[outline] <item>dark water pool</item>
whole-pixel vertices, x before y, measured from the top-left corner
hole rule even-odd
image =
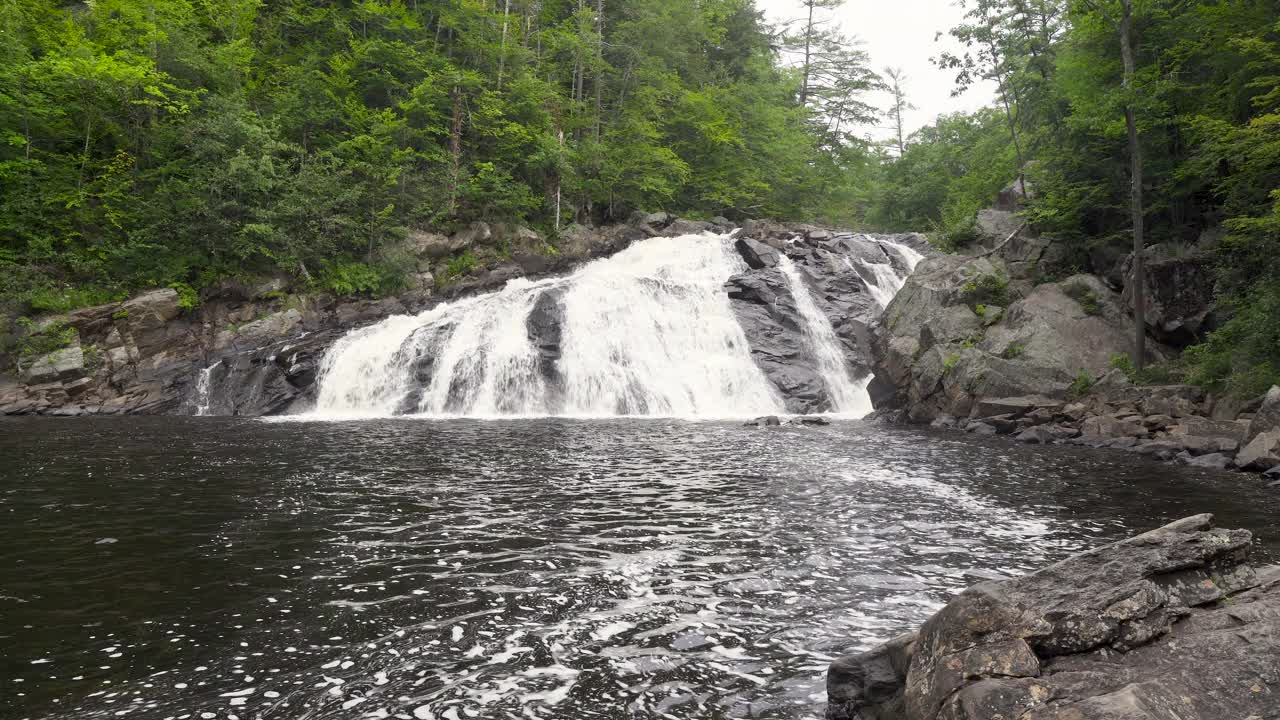
[[[1173,467],[1119,453],[1071,448],[1034,448],[841,423],[822,429],[747,430],[730,423],[619,420],[280,422],[206,418],[0,421],[0,716],[4,718],[501,718],[818,718],[822,714],[824,669],[832,657],[912,628],[968,583],[1014,574],[1193,512],[1214,511],[1222,524],[1253,529],[1267,558],[1280,540],[1280,497],[1251,477]]]

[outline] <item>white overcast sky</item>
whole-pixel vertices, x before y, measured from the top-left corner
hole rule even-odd
[[[941,113],[976,110],[994,100],[994,88],[988,84],[972,87],[959,97],[950,96],[954,85],[954,72],[937,69],[929,60],[945,48],[955,49],[957,44],[945,33],[963,20],[963,10],[950,0],[847,0],[845,5],[833,11],[826,11],[845,34],[855,36],[869,54],[872,67],[878,71],[887,66],[899,67],[906,72],[909,100],[918,108],[905,115],[908,133],[932,122]],[[771,22],[778,23],[803,18],[805,14],[799,0],[755,0]],[[867,128],[868,132],[878,139],[890,137],[887,118],[879,128]],[[887,97],[875,96],[872,104],[886,109],[890,105]],[[940,31],[944,35],[935,42],[935,37]]]

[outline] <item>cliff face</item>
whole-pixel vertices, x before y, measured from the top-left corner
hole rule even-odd
[[[959,595],[920,628],[871,651],[838,659],[828,671],[829,720],[989,720],[996,718],[1099,720],[1206,720],[1273,717],[1280,700],[1280,567],[1256,569],[1247,562],[1252,540],[1249,531],[1216,529],[1210,515],[1199,515],[1069,559],[1025,577],[976,585]]]

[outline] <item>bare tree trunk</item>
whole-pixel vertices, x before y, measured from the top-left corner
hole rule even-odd
[[[1000,55],[993,41],[989,45],[992,61],[996,65],[997,79],[1001,100],[1006,112],[1006,118],[1015,152],[1017,168],[1018,193],[1026,194],[1024,173],[1025,163],[1019,137],[1017,131],[1017,123],[1014,112],[1018,104],[1016,95],[1012,103],[1009,98],[1010,91],[1004,73],[1000,71],[998,66]]]
[[[559,170],[557,169],[555,184],[555,228],[557,232],[560,231],[562,214],[562,179]],[[564,145],[564,133],[562,128],[557,131],[558,142],[563,152]]]
[[[603,64],[604,0],[596,0],[596,22],[597,44],[596,67],[594,75],[595,107],[595,117],[594,134],[597,142],[601,134],[602,112]]]
[[[1132,0],[1121,0],[1122,16],[1119,28],[1121,52],[1124,69],[1123,87],[1130,96],[1126,101],[1125,113],[1130,159],[1130,198],[1133,233],[1132,289],[1134,325],[1134,342],[1132,354],[1132,363],[1135,369],[1140,370],[1144,367],[1146,334],[1145,321],[1144,252],[1143,169],[1142,156],[1132,98],[1136,64],[1132,44]]]
[[[463,125],[463,99],[460,85],[455,85],[452,91],[452,114],[449,146],[451,159],[450,180],[448,206],[449,214],[453,215],[457,209],[458,184],[460,179],[461,157],[461,140]]]
[[[799,100],[801,107],[806,106],[808,97],[811,61],[811,45],[813,36],[815,0],[807,0],[808,12],[808,19],[805,34],[805,45],[803,66],[802,87]]]
[[[496,83],[496,89],[501,92],[504,71],[505,67],[505,60],[508,29],[508,20],[510,9],[510,0],[505,0],[501,36],[500,52]]]

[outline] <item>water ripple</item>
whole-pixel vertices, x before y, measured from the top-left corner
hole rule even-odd
[[[1255,529],[1265,556],[1274,545],[1276,499],[1237,476],[1151,464],[1128,455],[1071,448],[1029,448],[843,423],[822,429],[777,428],[764,431],[711,422],[530,420],[506,422],[391,420],[360,423],[290,423],[168,418],[5,422],[0,444],[0,553],[0,716],[19,718],[384,718],[740,718],[821,718],[825,666],[839,653],[870,646],[918,624],[969,583],[1021,573],[1087,547],[1193,512],[1215,510],[1222,523]]]

